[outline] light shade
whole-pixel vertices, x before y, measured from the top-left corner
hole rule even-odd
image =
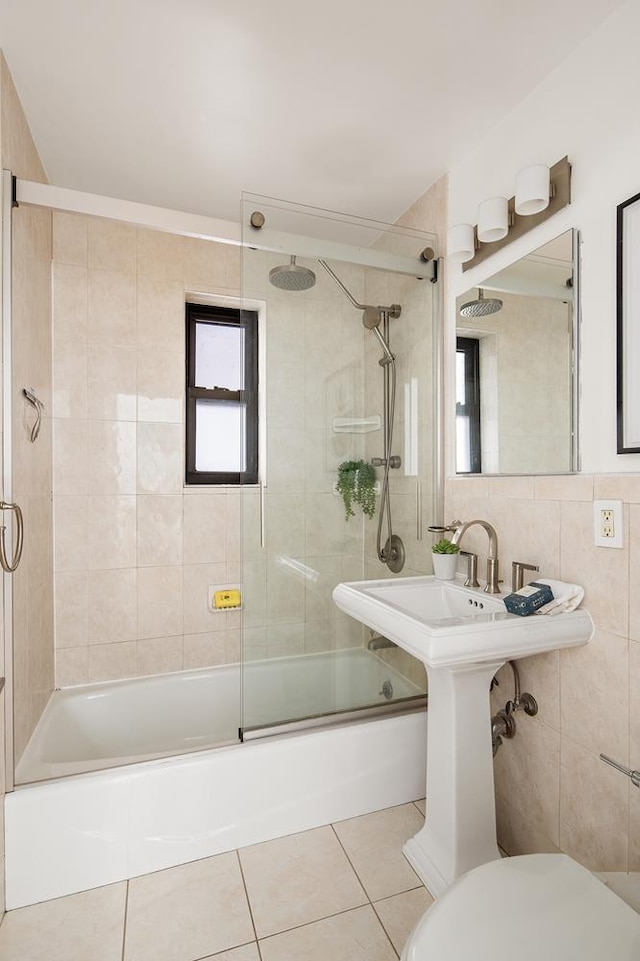
[[[526,216],[536,214],[546,209],[549,205],[550,191],[550,171],[546,165],[538,164],[523,169],[516,175],[515,210],[516,214]]]
[[[479,204],[477,232],[478,240],[483,243],[492,243],[503,239],[508,234],[508,200],[504,197],[493,197],[485,200]]]
[[[448,259],[453,262],[464,263],[470,260],[474,257],[475,251],[474,228],[471,224],[458,224],[449,228],[447,242]]]

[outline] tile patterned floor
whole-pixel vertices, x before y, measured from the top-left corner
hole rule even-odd
[[[83,893],[9,912],[0,927],[0,961],[328,961],[397,961],[408,934],[432,900],[401,853],[402,844],[422,826],[425,806],[419,801],[260,844]]]

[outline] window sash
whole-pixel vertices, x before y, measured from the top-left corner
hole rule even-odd
[[[186,361],[186,483],[191,485],[198,484],[255,484],[258,480],[258,334],[257,313],[253,311],[243,311],[226,308],[187,304],[186,313],[187,342]],[[210,400],[224,403],[243,404],[245,409],[244,463],[245,471],[196,471],[196,404],[197,400]],[[242,326],[244,330],[244,390],[233,390],[218,387],[204,388],[195,386],[196,356],[196,324],[206,323],[218,326]]]
[[[457,464],[456,473],[481,473],[481,418],[480,395],[480,344],[478,339],[458,337],[456,341],[456,353],[464,355],[464,403],[456,402],[456,431],[457,443],[464,442],[468,449],[468,463],[464,465],[467,469],[462,469]],[[459,394],[458,385],[455,394]]]

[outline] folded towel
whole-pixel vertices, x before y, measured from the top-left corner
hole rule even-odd
[[[536,578],[536,582],[548,585],[551,589],[554,595],[554,599],[537,610],[535,614],[543,614],[554,615],[575,610],[580,604],[584,597],[584,589],[578,585],[545,578]]]

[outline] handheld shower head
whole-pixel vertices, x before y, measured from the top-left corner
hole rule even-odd
[[[316,274],[310,269],[297,264],[295,256],[291,256],[290,264],[273,267],[269,274],[269,282],[274,286],[279,289],[290,291],[302,291],[307,290],[314,286],[316,282]]]

